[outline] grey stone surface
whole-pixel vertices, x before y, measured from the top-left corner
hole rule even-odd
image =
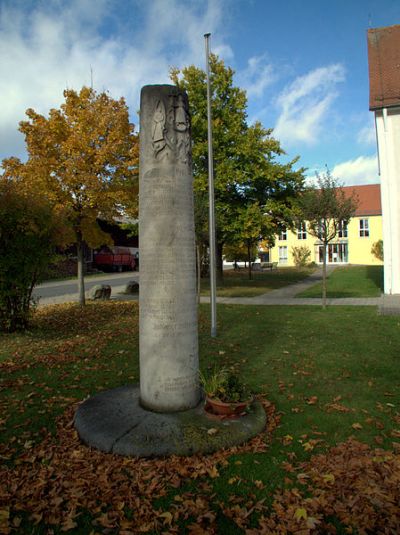
[[[225,447],[241,444],[264,430],[266,422],[266,414],[260,402],[253,403],[247,414],[237,419],[217,421],[208,417],[204,410],[204,403],[200,402],[197,407],[186,411],[161,414],[144,409],[140,404],[138,385],[128,385],[99,393],[83,402],[78,408],[75,417],[75,426],[81,438],[85,443],[102,451],[129,456],[140,456],[149,457],[175,454],[180,455],[190,455],[196,453],[210,453]]]
[[[95,286],[90,290],[89,298],[95,300],[109,300],[111,296],[111,286],[109,285],[104,284],[100,284]]]
[[[382,301],[380,306],[379,311],[381,315],[400,315],[400,295],[396,294],[389,295],[384,293],[382,296]]]
[[[187,95],[174,86],[162,85],[142,87],[140,114],[140,165],[139,198],[140,276],[139,318],[140,340],[140,382],[141,402],[146,408],[160,412],[170,412],[184,410],[195,407],[201,398],[198,380],[198,349],[195,250],[193,196],[193,181],[191,163],[191,139]]]

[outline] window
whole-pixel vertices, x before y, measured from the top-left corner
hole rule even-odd
[[[279,246],[279,264],[287,264],[288,259],[287,252],[287,246]]]
[[[359,236],[362,237],[369,237],[369,220],[367,219],[360,219],[359,222]]]
[[[279,237],[279,241],[286,241],[287,239],[287,230],[284,226],[280,232]]]
[[[341,238],[346,238],[348,237],[348,233],[347,222],[345,221],[341,221],[339,222],[338,233],[338,237]]]
[[[325,228],[324,221],[322,220],[320,220],[318,224],[318,237],[321,241],[323,237],[324,236],[324,232]]]
[[[327,264],[342,263],[348,263],[348,243],[339,243],[337,244],[328,244],[327,249]],[[323,250],[324,250],[323,246],[319,246],[319,262],[323,264]]]
[[[306,223],[304,222],[300,222],[297,229],[297,237],[299,240],[303,240],[307,239]]]

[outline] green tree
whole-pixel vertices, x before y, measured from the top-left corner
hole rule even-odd
[[[269,226],[270,236],[261,236],[271,240],[278,227],[284,219],[290,218],[293,200],[303,186],[303,169],[293,171],[294,160],[286,164],[278,163],[276,158],[285,154],[277,140],[272,137],[272,130],[264,128],[259,122],[249,126],[247,122],[247,100],[245,91],[235,86],[233,81],[234,71],[216,56],[211,54],[210,61],[212,96],[212,115],[216,224],[217,273],[222,277],[222,257],[224,245],[238,241],[235,235],[237,231],[236,220],[244,206],[259,205],[260,209],[269,214]],[[171,80],[188,93],[192,121],[194,185],[196,202],[200,198],[204,207],[208,204],[205,195],[208,188],[207,102],[206,73],[197,67],[189,66],[180,70],[174,68],[171,72]],[[197,218],[196,235],[198,242],[204,242],[206,234],[207,218],[205,210],[201,210],[202,218]]]
[[[235,234],[237,242],[244,245],[247,254],[248,270],[249,279],[252,279],[252,262],[254,259],[254,252],[261,240],[273,233],[273,228],[271,231],[272,222],[271,218],[266,214],[265,215],[263,208],[257,203],[245,205],[238,210],[237,218],[234,224],[236,228]]]
[[[26,113],[29,120],[20,122],[20,130],[25,136],[28,155],[27,163],[22,163],[17,157],[2,161],[6,176],[18,181],[25,190],[45,196],[56,210],[63,206],[77,248],[79,299],[81,305],[85,305],[83,255],[83,242],[94,247],[110,242],[110,237],[99,229],[96,218],[112,221],[125,209],[134,215],[136,211],[137,195],[138,138],[134,131],[134,125],[129,122],[128,110],[124,99],[114,100],[105,92],[98,94],[91,88],[83,87],[78,94],[75,90],[64,90],[65,101],[59,109],[51,109],[47,118],[28,108]]]
[[[63,241],[60,225],[61,214],[56,215],[51,206],[40,196],[26,195],[19,191],[17,184],[0,176],[0,324],[0,330],[11,332],[17,330],[23,329],[27,327],[33,302],[32,297],[33,288],[41,279],[55,253],[55,246]]]
[[[309,188],[299,199],[299,205],[301,214],[301,218],[308,222],[308,232],[321,242],[323,254],[323,281],[322,288],[323,308],[326,308],[326,273],[327,253],[328,245],[337,237],[340,225],[347,224],[354,215],[357,207],[358,201],[354,194],[350,195],[346,194],[342,184],[330,174],[329,169],[326,173],[321,175],[317,174],[317,186]]]
[[[235,242],[237,243],[227,244],[224,247],[224,261],[231,262],[235,263],[240,262],[238,261],[247,263],[249,257],[248,252],[246,245],[242,242]],[[253,261],[257,258],[257,247],[254,247],[252,250],[250,255]]]

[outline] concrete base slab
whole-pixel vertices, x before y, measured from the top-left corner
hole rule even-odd
[[[382,294],[382,302],[380,308],[379,306],[379,311],[381,315],[400,315],[400,295],[398,294],[386,295],[388,294]]]
[[[266,414],[260,402],[254,401],[246,414],[236,419],[217,421],[209,417],[205,411],[203,402],[193,409],[174,413],[155,413],[141,407],[139,400],[139,385],[127,385],[100,393],[84,401],[78,408],[75,415],[74,423],[80,437],[86,444],[102,451],[127,456],[151,457],[169,455],[189,455],[197,453],[211,453],[223,448],[241,444],[263,431],[266,424]]]

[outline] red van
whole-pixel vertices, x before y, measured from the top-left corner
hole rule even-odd
[[[128,248],[116,247],[111,250],[102,250],[98,253],[94,253],[94,266],[99,269],[105,271],[116,271],[121,272],[125,270],[136,270],[136,264],[135,257]]]

